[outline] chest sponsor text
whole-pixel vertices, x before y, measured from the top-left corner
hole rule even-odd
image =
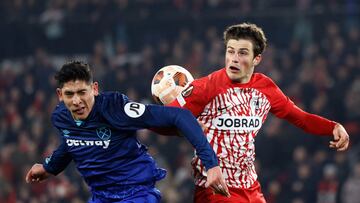
[[[223,115],[219,117],[218,117],[213,120],[213,125],[217,128],[223,130],[257,130],[261,128],[262,123],[260,117],[256,116],[235,116]]]
[[[103,149],[107,149],[109,147],[110,143],[111,140],[82,140],[70,139],[66,139],[66,142],[69,147],[74,146],[99,146],[103,148]]]

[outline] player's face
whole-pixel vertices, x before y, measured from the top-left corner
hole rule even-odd
[[[65,105],[71,113],[73,118],[77,120],[83,120],[87,118],[91,111],[93,107],[95,102],[95,98],[98,94],[98,83],[96,82],[89,84],[87,82],[79,80],[71,81],[65,83],[63,87],[57,89],[57,93],[60,101],[64,101]]]
[[[261,59],[261,55],[254,57],[253,46],[251,40],[243,39],[236,40],[234,39],[230,39],[227,44],[226,49],[225,62],[226,72],[228,76],[232,81],[240,83],[246,83],[250,80],[254,70],[254,66],[258,64]]]

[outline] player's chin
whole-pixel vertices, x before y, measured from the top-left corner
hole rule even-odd
[[[227,68],[226,71],[229,77],[232,79],[235,78],[233,79],[241,77],[241,73],[242,74],[240,69],[235,69]]]
[[[241,77],[240,73],[228,73],[228,75],[231,81],[236,82],[240,82],[242,77]]]
[[[85,120],[87,117],[89,113],[85,112],[87,113],[83,112],[85,113],[76,113],[72,116],[77,120]]]

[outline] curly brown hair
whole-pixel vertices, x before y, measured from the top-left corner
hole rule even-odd
[[[267,40],[264,33],[262,29],[255,24],[249,23],[242,23],[240,24],[232,25],[225,29],[223,37],[225,46],[226,46],[229,40],[232,39],[238,40],[241,39],[248,39],[252,41],[254,49],[253,48],[254,53],[254,57],[262,53],[265,49],[267,44]]]

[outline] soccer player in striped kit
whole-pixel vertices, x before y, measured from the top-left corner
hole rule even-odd
[[[333,135],[334,140],[329,142],[329,146],[340,151],[347,150],[349,143],[349,137],[344,127],[340,124],[322,117],[305,112],[296,106],[279,88],[270,78],[260,73],[254,73],[254,67],[260,63],[267,42],[263,30],[254,24],[244,23],[228,27],[224,33],[224,42],[226,47],[225,60],[225,67],[193,82],[169,105],[189,109],[205,127],[205,132],[208,140],[217,154],[225,180],[232,197],[227,197],[213,193],[210,189],[204,187],[207,175],[205,168],[198,156],[193,157],[193,165],[196,189],[195,190],[194,202],[199,203],[232,202],[242,202],[261,203],[265,202],[257,177],[254,164],[255,156],[255,150],[254,146],[255,137],[266,119],[269,112],[280,118],[284,119],[310,134],[321,135]]]
[[[203,162],[209,175],[207,183],[215,192],[228,194],[227,187],[221,174],[216,155],[204,136],[201,128],[192,114],[188,111],[183,109],[156,105],[146,105],[131,101],[124,95],[117,92],[105,92],[99,93],[97,82],[93,82],[92,74],[88,65],[81,62],[73,62],[63,65],[55,77],[58,83],[57,93],[60,101],[52,115],[52,123],[59,131],[61,142],[60,146],[56,149],[50,157],[46,158],[43,164],[34,164],[26,176],[26,181],[30,183],[40,182],[48,178],[52,175],[57,175],[67,167],[71,161],[74,161],[78,170],[91,189],[92,196],[89,202],[94,203],[116,202],[159,203],[161,198],[160,192],[155,188],[155,183],[166,176],[166,171],[158,167],[153,159],[147,152],[147,148],[137,140],[136,130],[146,128],[175,127],[179,129],[196,150],[198,155]],[[215,186],[221,184],[220,188]]]

